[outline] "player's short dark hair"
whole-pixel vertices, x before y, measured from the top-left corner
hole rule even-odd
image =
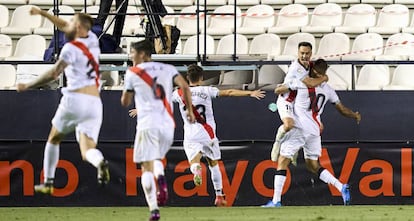
[[[94,22],[93,23],[93,19],[89,14],[83,13],[77,13],[74,15],[77,15],[78,19],[83,27],[84,27],[88,30],[91,30],[92,27]]]
[[[196,82],[200,80],[200,79],[203,75],[203,71],[202,67],[199,66],[195,64],[192,64],[187,67],[187,72],[188,80],[191,82]]]
[[[304,47],[310,47],[308,48],[312,49],[312,44],[309,42],[300,42],[298,45],[298,49],[303,46]]]
[[[135,49],[138,52],[144,52],[147,56],[151,56],[153,49],[154,46],[152,42],[148,40],[141,40],[143,41],[133,42],[131,44],[131,48]]]
[[[313,64],[312,68],[316,70],[317,72],[321,74],[325,74],[327,69],[328,69],[328,65],[327,62],[323,59],[317,59],[317,60],[313,62]]]

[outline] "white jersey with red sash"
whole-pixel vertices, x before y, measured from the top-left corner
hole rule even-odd
[[[173,100],[179,103],[179,107],[184,123],[184,140],[189,141],[195,142],[200,141],[211,140],[215,138],[216,125],[213,112],[212,103],[212,98],[218,97],[219,93],[219,89],[209,86],[197,86],[193,87],[190,87],[193,106],[194,111],[197,111],[196,116],[197,123],[190,123],[187,119],[184,101],[181,94],[179,90],[174,91],[173,96]],[[198,119],[197,115],[205,121]]]
[[[172,108],[171,100],[173,88],[173,79],[179,74],[174,66],[157,62],[146,62],[127,70],[125,77],[125,90],[135,92],[135,105],[138,111],[137,118],[137,131],[152,128],[157,128],[174,127],[175,125],[174,119],[172,115]],[[150,78],[154,85],[149,85],[146,78]],[[139,72],[144,72],[143,76],[138,75]]]
[[[294,105],[295,127],[301,128],[304,134],[320,135],[320,116],[324,109],[325,105],[328,101],[334,104],[340,102],[339,98],[335,90],[330,87],[327,83],[322,83],[321,85],[315,88],[301,89],[297,89],[297,94]],[[302,86],[306,87],[301,81],[299,84],[303,84]]]
[[[59,58],[69,65],[65,69],[65,73],[67,80],[67,87],[62,91],[72,91],[83,87],[92,85],[96,85],[99,79],[99,76],[96,70],[99,65],[99,55],[100,53],[99,42],[96,36],[93,32],[89,31],[88,33],[88,37],[84,38],[77,38],[74,40],[75,44],[72,42],[65,44],[61,51]],[[77,42],[86,47],[89,53],[95,62],[95,65],[90,56],[85,54],[85,50],[80,47],[75,43]]]

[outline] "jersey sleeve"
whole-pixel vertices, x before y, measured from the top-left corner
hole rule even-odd
[[[207,91],[208,95],[212,98],[217,98],[219,95],[220,90],[219,89],[215,87],[209,86],[208,88],[207,86]]]
[[[59,58],[65,62],[67,64],[74,64],[75,62],[76,57],[75,54],[75,50],[79,50],[76,48],[70,46],[72,45],[68,44],[65,44],[63,47],[59,56]]]
[[[329,102],[331,102],[333,104],[338,104],[340,101],[339,97],[334,89],[332,88],[327,84],[325,86],[327,93]]]
[[[125,75],[124,86],[124,90],[126,91],[130,91],[130,92],[134,91],[133,83],[132,80],[132,76],[133,76],[131,72],[128,69]]]

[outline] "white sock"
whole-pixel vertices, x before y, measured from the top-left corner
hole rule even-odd
[[[98,168],[99,165],[104,159],[103,155],[101,151],[95,148],[94,148],[87,150],[87,152],[85,154],[86,161],[87,161],[93,165],[94,167]]]
[[[44,182],[45,184],[48,180],[53,180],[55,176],[55,173],[56,169],[59,159],[59,153],[60,151],[59,144],[57,145],[47,142],[45,146],[44,155],[43,167],[44,171]]]
[[[156,178],[157,178],[161,175],[164,175],[164,166],[161,160],[154,160],[153,163],[154,167],[153,172]]]
[[[197,167],[202,165],[199,164],[201,163],[192,163],[190,167],[190,171],[194,174],[198,173],[197,172]]]
[[[211,174],[211,179],[213,183],[214,188],[216,193],[216,195],[223,195],[223,193],[222,188],[223,190],[222,181],[222,175],[219,167],[218,164],[212,167],[210,165],[209,167]]]
[[[333,176],[328,170],[324,169],[320,174],[319,178],[324,182],[329,184],[333,185],[341,192],[343,185],[340,181]]]
[[[275,141],[279,141],[285,136],[286,132],[284,128],[284,125],[282,125],[278,128],[276,136]]]
[[[286,176],[280,175],[275,175],[274,178],[274,193],[272,201],[276,204],[277,202],[281,202],[281,196],[283,188],[286,178]]]
[[[157,209],[159,209],[157,202],[156,195],[156,187],[153,173],[147,171],[143,173],[141,177],[141,184],[143,188],[147,203],[150,211]]]

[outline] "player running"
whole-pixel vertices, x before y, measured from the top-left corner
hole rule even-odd
[[[96,149],[99,134],[102,121],[103,110],[99,90],[99,62],[98,57],[100,53],[99,43],[95,34],[90,31],[93,21],[89,15],[81,13],[75,14],[72,20],[68,22],[34,7],[30,10],[32,15],[41,15],[48,19],[64,32],[69,42],[63,46],[59,59],[51,69],[37,79],[30,83],[17,85],[17,91],[21,92],[32,88],[36,88],[49,82],[56,79],[64,70],[67,81],[67,87],[62,89],[63,96],[53,119],[52,120],[52,127],[45,147],[43,164],[44,174],[44,183],[35,186],[35,192],[47,194],[52,194],[56,168],[59,160],[59,147],[61,142],[65,135],[76,130],[76,139],[79,144],[82,158],[98,169],[97,177],[100,184],[107,184],[110,178],[108,164],[100,150]]]
[[[281,194],[286,178],[287,169],[294,155],[303,147],[305,161],[308,170],[313,173],[319,175],[319,179],[326,183],[330,184],[336,187],[342,194],[344,205],[350,205],[350,194],[348,184],[343,184],[337,179],[326,169],[320,166],[318,159],[321,154],[321,134],[323,127],[320,120],[320,115],[322,114],[325,105],[328,101],[335,105],[336,109],[345,117],[354,118],[359,123],[361,119],[359,112],[354,112],[341,103],[337,94],[327,83],[323,83],[319,86],[315,88],[307,88],[301,81],[297,81],[297,94],[294,106],[295,126],[281,141],[281,146],[277,170],[274,179],[274,198],[262,207],[281,207]],[[314,64],[311,73],[313,77],[320,75],[325,75],[326,71],[328,67],[326,63],[323,59],[318,59]],[[276,90],[281,93],[289,90],[287,87],[283,86]]]
[[[135,106],[140,110],[137,119],[136,138],[135,136],[133,161],[140,164],[142,171],[141,182],[151,214],[149,220],[159,220],[160,216],[159,209],[156,197],[156,186],[154,180],[154,174],[158,179],[160,190],[164,192],[165,198],[167,193],[167,187],[165,182],[164,169],[161,159],[164,158],[173,141],[175,124],[172,111],[171,98],[173,90],[173,82],[183,90],[183,98],[186,104],[187,111],[186,118],[190,122],[194,122],[194,116],[192,109],[191,93],[185,79],[178,72],[174,66],[157,62],[151,62],[151,53],[153,49],[153,44],[149,41],[145,40],[131,44],[130,57],[133,62],[133,67],[129,68],[125,76],[125,88],[122,94],[121,100],[121,104],[126,107],[130,105],[135,93]]]
[[[210,86],[202,86],[203,74],[203,69],[199,66],[193,64],[188,66],[187,78],[189,82],[193,104],[193,109],[197,123],[194,124],[188,121],[186,114],[187,107],[182,88],[175,90],[173,94],[173,101],[179,103],[181,113],[184,123],[184,140],[183,144],[186,155],[190,163],[190,170],[194,175],[193,179],[196,186],[202,185],[202,168],[200,164],[200,160],[204,155],[208,163],[216,196],[215,201],[215,206],[226,206],[227,204],[224,196],[222,184],[222,176],[217,162],[221,159],[221,154],[218,140],[216,136],[216,125],[213,113],[212,102],[212,98],[228,96],[249,96],[260,100],[265,96],[265,92],[260,90],[250,91],[246,91],[233,89],[225,90],[219,90],[218,88]]]
[[[290,66],[287,73],[283,83],[287,88],[292,88],[292,84],[295,80],[299,80],[303,82],[306,86],[311,88],[315,87],[319,85],[323,82],[328,81],[328,77],[325,75],[318,78],[308,78],[309,72],[312,65],[310,61],[312,54],[312,44],[308,42],[300,42],[298,45],[298,59],[294,60]],[[280,148],[280,141],[285,135],[288,132],[294,127],[293,112],[293,104],[297,93],[296,90],[290,90],[284,93],[280,93],[277,99],[277,108],[281,121],[282,119],[283,124],[278,128],[273,146],[271,153],[271,160],[277,162]],[[291,162],[296,166],[296,161],[295,159]]]

